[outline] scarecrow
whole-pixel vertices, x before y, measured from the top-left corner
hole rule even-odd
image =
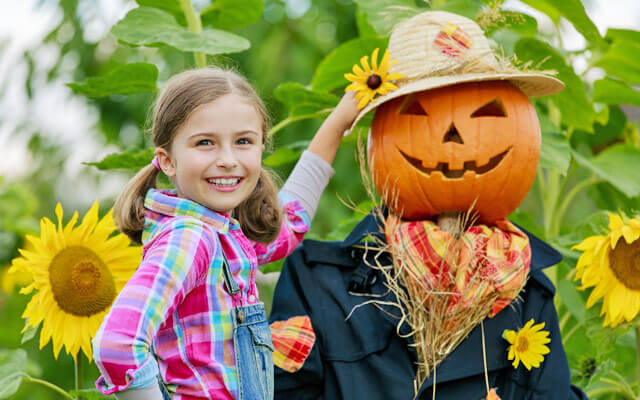
[[[540,129],[536,112],[528,97],[552,94],[564,88],[561,81],[538,71],[518,69],[495,55],[478,25],[472,20],[448,12],[430,11],[413,17],[395,26],[381,63],[375,50],[370,65],[366,56],[347,78],[353,82],[347,89],[358,91],[362,116],[375,109],[367,149],[370,181],[384,203],[361,221],[343,242],[307,241],[287,259],[275,292],[271,318],[274,337],[290,339],[276,341],[275,399],[586,399],[583,391],[570,385],[569,369],[561,338],[553,298],[556,289],[541,270],[560,261],[561,255],[544,242],[505,219],[521,203],[533,184],[540,151]]]

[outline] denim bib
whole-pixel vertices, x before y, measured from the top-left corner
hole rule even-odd
[[[238,307],[240,303],[239,296],[240,290],[230,271],[226,258],[223,252],[223,273],[226,287],[233,299],[234,307],[232,311],[233,336],[236,366],[238,377],[239,395],[238,400],[272,400],[274,395],[273,346],[272,338],[263,303]]]

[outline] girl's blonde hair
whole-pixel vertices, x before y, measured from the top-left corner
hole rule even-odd
[[[265,145],[268,127],[268,115],[261,99],[247,80],[236,72],[215,67],[210,67],[186,71],[172,77],[158,97],[154,108],[152,132],[154,145],[170,152],[172,143],[178,129],[198,106],[209,103],[232,92],[245,98],[253,105],[262,119],[262,141]],[[234,216],[239,222],[245,236],[257,242],[268,243],[276,239],[280,229],[281,212],[277,199],[277,188],[274,182],[275,176],[263,167],[256,186],[252,194],[234,210]],[[156,187],[158,170],[150,164],[140,170],[127,184],[117,199],[114,208],[114,220],[119,229],[135,242],[140,244],[145,224],[145,216],[144,200],[148,189]]]

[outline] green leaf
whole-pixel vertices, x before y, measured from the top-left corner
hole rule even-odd
[[[82,83],[69,83],[68,86],[76,92],[92,98],[104,97],[116,94],[124,95],[142,92],[151,92],[156,90],[156,83],[158,75],[158,71],[155,65],[146,63],[134,63],[118,67],[101,77],[91,77]]]
[[[28,321],[28,318],[25,322],[25,330],[22,336],[21,343],[22,344],[23,344],[33,339],[38,331],[38,326],[35,327],[31,325],[27,325]]]
[[[301,153],[292,149],[288,147],[280,147],[273,153],[263,160],[263,165],[270,167],[277,167],[283,165],[289,164],[296,161],[300,157]]]
[[[79,399],[88,400],[106,400],[104,399],[112,400],[116,400],[116,398],[113,394],[108,396],[103,394],[96,389],[82,389],[78,390],[72,390],[68,392],[73,396],[77,396]]]
[[[229,29],[245,27],[250,25],[258,21],[262,15],[264,8],[264,4],[263,0],[214,0],[212,4],[201,12],[201,19],[203,26],[209,26],[221,29]]]
[[[571,156],[570,147],[566,136],[561,133],[543,131],[540,158],[540,165],[542,168],[554,170],[564,175],[569,167]]]
[[[250,47],[250,42],[246,39],[226,31],[207,29],[198,34],[194,33],[179,25],[171,14],[155,8],[140,7],[132,10],[112,28],[112,32],[117,39],[129,45],[158,47],[168,45],[185,52],[199,52],[211,55],[233,53],[245,50]]]
[[[586,319],[586,304],[574,283],[567,279],[559,279],[557,283],[558,293],[559,297],[564,305],[566,306],[569,311],[580,323],[584,323]]]
[[[640,195],[640,180],[636,169],[640,164],[640,149],[624,144],[617,144],[606,149],[595,157],[588,159],[574,151],[572,153],[577,162],[582,166],[589,169],[599,177],[606,180],[628,197],[634,197]]]
[[[274,92],[274,96],[280,101],[286,105],[289,110],[289,116],[292,117],[322,112],[328,113],[336,106],[340,99],[336,96],[330,93],[311,90],[300,84],[295,82],[285,82],[278,86]]]
[[[592,126],[596,116],[592,103],[588,100],[583,82],[575,73],[572,67],[568,66],[562,56],[548,44],[532,38],[523,38],[515,45],[515,52],[520,60],[525,61],[532,61],[534,65],[538,65],[543,69],[551,69],[557,71],[557,78],[564,82],[566,86],[564,90],[550,97],[553,102],[560,111],[563,123],[569,126],[591,132],[593,130]]]
[[[558,24],[561,15],[557,8],[548,2],[544,0],[520,0],[524,3],[542,12],[548,16],[556,24]]]
[[[22,349],[18,349],[4,354],[0,359],[0,399],[8,398],[17,392],[19,388],[23,378],[26,374],[27,355],[25,350]]]
[[[594,101],[611,104],[626,104],[640,106],[640,93],[622,82],[608,78],[604,78],[594,82]]]
[[[379,48],[379,61],[387,47],[388,40],[384,38],[378,38],[368,37],[366,38],[358,38],[345,42],[328,54],[326,58],[320,63],[316,70],[311,83],[313,89],[319,91],[330,91],[337,88],[346,86],[349,82],[344,78],[344,74],[352,72],[353,65],[359,64],[361,58],[366,55],[370,56],[375,48]]]
[[[356,22],[358,30],[358,37],[374,37],[379,36],[373,27],[369,22],[367,14],[362,10],[362,7],[358,6],[356,13]]]
[[[368,17],[369,22],[380,36],[388,36],[393,28],[397,23],[416,15],[425,9],[417,8],[414,0],[354,0],[360,8]]]
[[[594,64],[604,69],[608,74],[621,79],[632,84],[640,84],[640,44],[633,40],[623,39],[616,39],[603,56]]]
[[[608,107],[609,118],[605,126],[597,122],[594,125],[594,132],[593,134],[581,131],[576,131],[572,134],[571,139],[572,144],[576,149],[578,143],[587,143],[591,149],[597,152],[602,145],[606,145],[618,139],[624,132],[627,121],[626,115],[620,108],[620,107],[612,105]]]
[[[185,16],[183,11],[179,3],[179,0],[136,0],[136,2],[139,6],[146,7],[156,8],[167,12],[174,16],[181,25],[186,26],[187,24]]]
[[[627,40],[633,42],[640,42],[640,31],[635,30],[621,29],[608,29],[605,36],[605,39],[610,41],[623,40]]]
[[[547,1],[549,0],[521,0],[526,4],[541,11],[549,16],[556,25],[557,25],[561,16],[565,17],[588,41],[602,47],[606,44],[595,25],[588,16],[581,1],[577,0]]]
[[[590,42],[599,46],[603,46],[606,44],[595,25],[586,13],[581,0],[564,0],[560,1],[553,1],[553,4],[567,20],[571,22],[578,32],[579,32]]]
[[[477,1],[473,0],[448,0],[441,5],[443,6],[436,8],[435,6],[433,10],[440,10],[449,12],[464,16],[471,19],[475,19],[481,11],[481,3]]]
[[[150,164],[154,156],[155,150],[154,148],[149,148],[145,149],[133,149],[117,154],[112,154],[105,157],[102,161],[86,163],[87,165],[91,165],[96,167],[100,170],[125,169],[130,169],[137,170]]]

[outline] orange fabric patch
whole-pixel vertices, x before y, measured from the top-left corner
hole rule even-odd
[[[315,334],[309,317],[305,315],[292,317],[285,321],[275,321],[270,325],[274,347],[273,359],[276,366],[288,372],[295,372],[301,368],[310,353],[315,341]]]
[[[436,37],[434,41],[434,45],[441,50],[442,53],[451,57],[458,57],[463,56],[472,45],[473,42],[471,37],[463,30],[459,27],[451,23],[447,23],[442,29]]]

